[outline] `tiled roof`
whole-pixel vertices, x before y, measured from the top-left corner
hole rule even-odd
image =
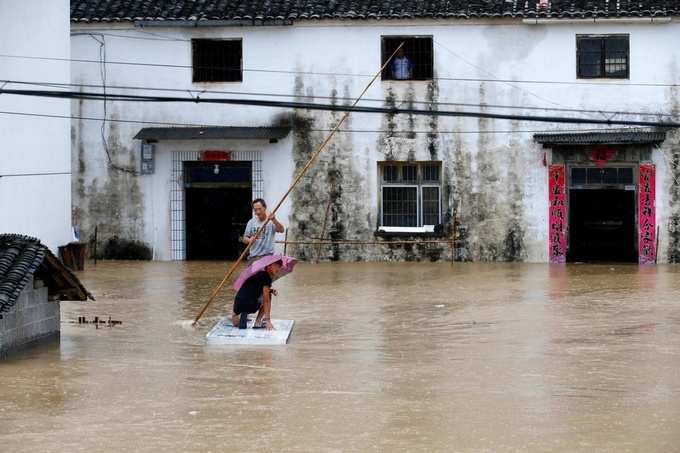
[[[590,145],[607,144],[611,145],[620,144],[657,144],[663,142],[666,138],[666,132],[662,130],[636,129],[623,129],[621,130],[613,130],[598,132],[534,134],[534,139],[537,143],[541,143],[545,146],[570,145]]]
[[[21,235],[3,234],[0,238],[0,313],[9,311],[13,306],[24,288],[34,274],[40,273],[42,278],[46,279],[50,294],[55,294],[65,299],[72,300],[85,300],[92,297],[79,281],[48,248],[37,239]]]
[[[179,20],[197,21],[202,20],[243,21],[250,23],[323,19],[393,19],[416,18],[490,18],[495,17],[540,18],[646,17],[660,17],[680,15],[680,0],[550,0],[543,7],[538,0],[521,1],[517,0],[354,0],[350,1],[330,0],[144,0],[71,0],[71,20],[78,22],[115,22]]]

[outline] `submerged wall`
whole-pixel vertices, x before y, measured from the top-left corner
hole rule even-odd
[[[39,280],[30,279],[11,310],[2,314],[0,320],[0,358],[12,352],[39,340],[58,336],[60,331],[60,305],[58,301],[48,301],[48,288]]]
[[[658,24],[525,25],[511,20],[477,21],[311,22],[281,27],[197,28],[154,28],[152,33],[126,25],[78,25],[73,27],[72,57],[99,61],[102,44],[109,60],[177,65],[173,67],[135,66],[73,63],[73,83],[102,84],[101,69],[105,69],[107,85],[187,89],[186,97],[209,89],[226,93],[201,93],[210,97],[246,95],[261,98],[263,93],[283,94],[304,102],[348,104],[364,87],[379,66],[381,35],[429,35],[434,37],[434,81],[417,82],[378,81],[366,92],[364,105],[449,110],[477,110],[476,104],[515,106],[512,110],[487,107],[487,111],[519,114],[606,117],[601,114],[535,110],[539,107],[650,112],[644,119],[658,119],[653,113],[678,109],[670,88],[600,83],[563,85],[497,82],[491,79],[575,82],[575,35],[594,33],[630,33],[631,82],[677,83],[678,49],[668,37],[680,35],[678,23]],[[455,254],[458,260],[547,261],[547,167],[552,155],[532,140],[533,132],[580,129],[575,126],[502,120],[398,115],[353,114],[282,209],[282,220],[290,226],[289,239],[308,239],[320,236],[327,202],[331,199],[328,236],[334,239],[373,239],[379,222],[377,162],[388,160],[442,161],[442,217],[447,233],[454,218],[467,231]],[[116,234],[150,243],[160,259],[168,259],[169,177],[165,163],[172,149],[206,149],[207,143],[164,144],[158,147],[159,164],[154,176],[133,176],[108,165],[106,151],[117,166],[138,167],[139,143],[131,138],[143,125],[132,123],[105,123],[95,121],[73,120],[74,221],[90,235],[94,224],[104,225],[106,235]],[[223,142],[220,147],[262,150],[266,198],[273,202],[281,196],[292,178],[340,117],[340,113],[199,104],[136,104],[108,102],[109,119],[243,126],[265,126],[287,121],[293,126],[292,135],[274,146],[265,143]],[[674,136],[651,156],[658,168],[657,213],[662,230],[660,260],[677,260],[680,253],[680,189],[677,185],[678,155]],[[243,38],[244,82],[191,84],[191,37]],[[322,258],[346,260],[383,259],[424,260],[449,259],[449,245],[437,246],[324,247]],[[103,115],[102,103],[73,102],[74,115],[94,117]],[[296,253],[309,257],[316,253],[313,247],[300,247]],[[138,94],[159,94],[142,90],[117,90]]]

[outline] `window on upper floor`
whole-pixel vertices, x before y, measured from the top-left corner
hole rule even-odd
[[[238,82],[242,81],[242,40],[238,39],[223,40],[203,39],[192,39],[192,58],[193,82]]]
[[[577,78],[629,78],[629,35],[610,35],[608,36],[577,36]]]
[[[433,77],[433,42],[432,37],[412,36],[383,36],[382,43],[381,61],[383,66],[403,41],[404,45],[385,68],[382,73],[382,80],[431,80]]]
[[[418,227],[441,224],[441,162],[434,161],[422,162],[391,162],[380,162],[379,167],[381,195],[381,213],[380,227]]]

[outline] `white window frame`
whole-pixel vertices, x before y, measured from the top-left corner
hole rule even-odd
[[[381,186],[380,213],[380,220],[381,228],[418,228],[421,223],[421,207],[420,190],[418,184],[386,184],[382,183]],[[416,227],[396,226],[385,227],[383,224],[384,222],[384,188],[416,188],[416,205],[417,203],[416,212]]]
[[[425,203],[422,200],[422,188],[437,188],[438,198],[438,224],[442,224],[442,191],[441,184],[436,184],[428,183],[426,184],[421,184],[419,189],[421,201],[421,206]],[[424,220],[424,214],[421,208],[420,214],[421,218],[419,223],[424,227],[429,225],[425,225]]]
[[[423,200],[423,188],[437,188],[438,202],[438,224],[442,223],[443,214],[442,210],[443,196],[443,192],[441,177],[442,165],[442,161],[418,161],[412,162],[402,161],[386,162],[378,162],[378,178],[380,186],[378,231],[390,233],[433,233],[436,225],[424,225]],[[385,187],[406,188],[416,188],[417,226],[384,226],[384,219],[385,213],[384,190]],[[416,183],[399,181],[395,182],[384,181],[384,169],[391,165],[398,167],[400,172],[403,165],[415,165],[417,173]],[[430,165],[437,165],[439,169],[439,180],[424,180],[424,168]]]

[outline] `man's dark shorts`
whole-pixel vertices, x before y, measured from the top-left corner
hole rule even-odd
[[[247,313],[250,314],[257,312],[261,306],[261,299],[252,300],[252,299],[249,300],[235,299],[234,306],[233,310],[235,314]]]

